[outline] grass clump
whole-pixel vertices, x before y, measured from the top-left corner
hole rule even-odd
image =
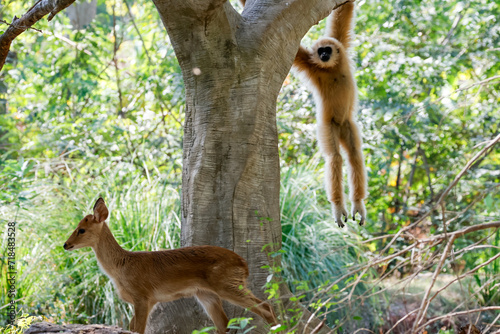
[[[94,254],[88,249],[65,253],[62,246],[84,215],[90,213],[94,202],[100,196],[106,198],[111,214],[108,222],[117,240],[127,250],[153,250],[179,247],[180,221],[179,217],[180,203],[178,190],[171,186],[167,175],[157,175],[153,178],[146,177],[135,171],[131,173],[129,164],[117,164],[101,174],[83,175],[76,168],[72,171],[73,181],[69,182],[60,174],[53,174],[49,177],[35,177],[40,171],[35,168],[24,178],[23,187],[12,192],[11,203],[4,200],[1,204],[0,217],[5,223],[9,217],[16,217],[17,225],[16,253],[18,277],[17,285],[18,311],[36,315],[43,315],[51,321],[66,323],[108,323],[126,327],[132,312],[131,306],[119,300],[110,280],[99,270]],[[6,232],[2,231],[1,249],[6,248]],[[6,295],[3,290],[0,299],[1,306],[7,304]],[[104,171],[107,166],[101,166]]]
[[[352,284],[359,276],[347,274],[349,270],[363,265],[366,261],[364,255],[368,250],[361,246],[361,230],[355,222],[349,221],[346,228],[340,229],[332,218],[329,204],[326,199],[321,177],[318,154],[309,163],[290,168],[283,173],[281,195],[281,214],[283,234],[283,252],[282,265],[286,281],[295,295],[300,297],[301,301],[318,314],[326,317],[328,325],[346,330],[363,327],[371,328],[378,322],[376,309],[381,305],[375,298],[364,297],[370,292],[370,285],[364,281],[375,275],[374,270],[368,270],[358,284]],[[351,289],[354,289],[350,298]]]

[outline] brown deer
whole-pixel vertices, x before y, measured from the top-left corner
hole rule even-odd
[[[85,216],[63,246],[67,251],[90,246],[94,251],[100,266],[114,284],[121,299],[134,305],[135,314],[130,323],[130,330],[143,334],[145,330],[148,316],[154,305],[159,302],[169,302],[180,298],[195,296],[214,323],[219,334],[225,333],[227,329],[228,319],[222,307],[222,299],[250,310],[263,318],[272,326],[277,323],[272,307],[259,299],[246,287],[246,280],[249,274],[246,261],[234,252],[224,248],[213,246],[197,246],[170,250],[133,252],[124,250],[116,241],[105,221],[108,216],[108,210],[103,199],[99,197],[93,208],[94,214]]]

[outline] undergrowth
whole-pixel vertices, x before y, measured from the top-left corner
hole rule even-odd
[[[91,211],[93,203],[100,196],[105,198],[111,213],[108,223],[119,244],[129,250],[154,250],[180,247],[180,204],[179,183],[167,175],[144,175],[128,163],[111,163],[86,169],[78,166],[76,162],[66,163],[67,169],[64,173],[52,173],[45,175],[38,162],[10,161],[5,163],[2,175],[5,189],[10,189],[10,193],[6,192],[1,204],[0,217],[5,221],[16,214],[18,229],[16,254],[20,276],[17,287],[18,309],[33,315],[43,315],[50,321],[65,323],[106,323],[127,327],[133,311],[131,306],[119,300],[110,280],[99,270],[95,257],[90,249],[73,252],[65,252],[62,246],[81,218]],[[345,273],[349,266],[362,260],[362,251],[357,243],[359,232],[353,223],[347,232],[340,230],[331,222],[317,172],[317,159],[313,159],[309,165],[290,169],[283,173],[281,199],[283,234],[282,277],[303,304],[318,308],[320,314],[327,312],[328,324],[333,325],[349,313],[351,319],[360,319],[364,309],[358,304],[335,312],[329,311],[335,303],[336,297],[326,307],[320,301],[331,292],[321,292],[321,287]],[[368,287],[361,283],[356,289],[356,293],[365,291]],[[4,306],[7,301],[3,292],[0,302]],[[6,180],[8,170],[16,177]],[[2,248],[5,248],[5,233],[2,233]],[[374,301],[367,300],[363,307]]]

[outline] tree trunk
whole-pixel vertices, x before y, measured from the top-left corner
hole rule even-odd
[[[271,263],[268,252],[281,248],[281,230],[279,204],[280,177],[279,170],[278,136],[276,122],[276,101],[280,88],[290,69],[301,38],[313,24],[329,13],[336,1],[298,0],[276,4],[272,1],[248,2],[242,17],[227,1],[154,0],[169,34],[183,73],[186,92],[186,120],[184,134],[182,203],[182,246],[210,244],[232,249],[247,260],[249,267],[249,287],[260,299],[265,299],[263,288],[270,271],[262,267]],[[158,305],[150,315],[147,332],[151,334],[168,333],[190,333],[194,330],[213,325],[193,298]],[[266,333],[260,318],[237,307],[224,304],[229,318],[249,315],[258,321],[258,328],[252,332]],[[311,17],[304,18],[303,12],[311,13]]]

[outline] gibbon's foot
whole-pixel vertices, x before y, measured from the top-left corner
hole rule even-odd
[[[366,216],[366,211],[365,206],[362,199],[358,201],[353,201],[352,204],[352,210],[351,208],[352,214],[352,218],[355,222],[356,218],[356,213],[360,213],[359,214],[361,218],[359,224],[361,226],[364,224]]]
[[[336,222],[340,228],[343,228],[345,226],[343,222],[342,221],[342,216],[344,216],[345,220],[346,223],[348,219],[348,215],[344,205],[342,204],[332,203],[332,211]]]

